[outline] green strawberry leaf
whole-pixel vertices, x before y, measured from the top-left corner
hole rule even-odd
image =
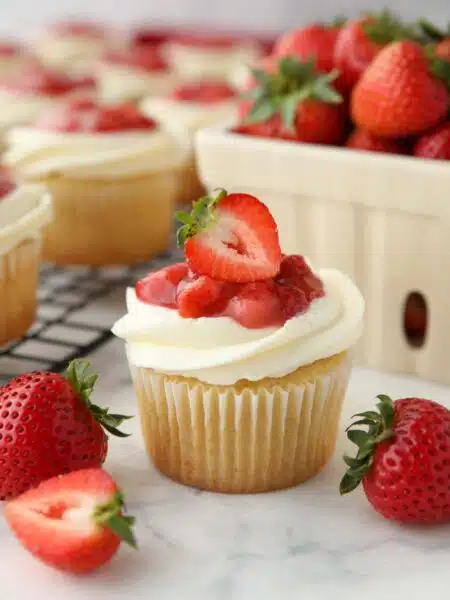
[[[270,99],[264,97],[256,100],[245,119],[245,122],[249,123],[256,122],[265,121],[271,118],[277,111],[276,102],[270,100]]]

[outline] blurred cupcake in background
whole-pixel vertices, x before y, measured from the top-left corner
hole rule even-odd
[[[47,69],[36,63],[16,72],[16,76],[0,77],[0,142],[4,149],[5,143],[5,136],[10,128],[30,123],[37,119],[43,110],[50,109],[70,97],[78,96],[83,97],[94,97],[96,88],[94,80],[89,78],[73,78],[55,71]]]
[[[165,97],[152,97],[145,99],[142,103],[142,109],[145,114],[158,120],[166,130],[173,134],[183,148],[187,148],[186,163],[182,171],[180,190],[178,198],[178,203],[190,203],[203,194],[204,190],[198,177],[193,146],[194,133],[201,128],[224,122],[228,123],[233,120],[236,112],[236,94],[234,88],[225,82],[220,82],[212,80],[201,80],[193,82],[186,82],[178,85]]]
[[[36,64],[37,60],[27,49],[27,48],[18,42],[5,40],[0,42],[0,78],[16,76],[22,70],[32,65]]]
[[[166,94],[174,85],[176,78],[158,48],[148,46],[132,47],[122,50],[105,52],[96,69],[101,100],[107,103],[114,103],[128,101],[137,101],[148,95]]]
[[[120,33],[113,31],[101,24],[87,21],[61,21],[44,30],[37,38],[34,50],[40,60],[49,67],[68,71],[72,73],[89,73],[95,61],[107,50],[121,47],[127,42]]]
[[[16,187],[3,168],[0,172],[0,347],[22,337],[35,319],[37,287],[40,257],[40,245],[42,231],[52,217],[50,196],[44,186],[26,185]]]
[[[161,49],[164,44],[168,41],[172,34],[172,30],[162,27],[147,26],[133,28],[130,34],[130,44],[134,47],[139,47]]]
[[[181,149],[155,121],[146,117],[132,104],[101,106],[91,100],[72,100],[41,115],[34,125],[13,130],[8,137],[9,149],[4,158],[5,163],[21,181],[45,183],[53,197],[55,219],[47,230],[44,240],[43,253],[45,260],[61,265],[129,265],[146,261],[167,248],[171,243],[173,209],[179,183],[178,171],[184,159]]]
[[[170,65],[179,75],[183,79],[197,80],[203,78],[225,80],[229,80],[239,65],[243,64],[252,63],[262,55],[263,49],[261,43],[254,39],[225,35],[201,34],[186,34],[174,36],[168,40],[165,46],[166,55]]]

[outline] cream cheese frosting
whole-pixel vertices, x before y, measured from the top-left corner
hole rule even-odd
[[[36,237],[39,233],[40,229],[50,221],[52,217],[52,212],[51,199],[45,187],[37,184],[22,185],[0,200],[0,255],[7,253],[15,246],[26,239]]]
[[[261,56],[261,50],[259,44],[249,41],[234,45],[230,48],[218,49],[220,48],[204,48],[195,46],[179,44],[174,41],[168,43],[165,49],[166,56],[173,69],[176,70],[183,79],[216,78],[225,79],[229,78],[235,70],[237,66],[243,63],[252,63]]]
[[[104,62],[97,67],[97,75],[100,91],[100,96],[103,102],[112,103],[139,99],[146,95],[163,95],[169,92],[178,80],[172,72],[164,70],[157,70],[150,72],[141,69],[130,67],[126,65]]]
[[[145,99],[141,104],[141,109],[143,113],[155,119],[159,122],[169,131],[175,135],[180,136],[184,136],[191,139],[197,130],[216,124],[221,123],[227,124],[233,121],[236,113],[236,101],[231,99],[212,103],[205,103],[186,101],[180,101],[167,98],[159,98],[155,97]]]
[[[133,176],[171,169],[182,164],[185,159],[185,152],[166,131],[130,131],[106,133],[71,133],[42,130],[24,127],[11,130],[7,137],[8,149],[3,158],[5,164],[11,168],[23,179],[28,180],[54,175],[64,175],[76,178],[98,179],[105,177],[112,179]]]
[[[125,340],[129,362],[133,366],[153,369],[160,372],[194,378],[207,383],[219,385],[231,385],[242,379],[256,381],[268,377],[283,377],[299,368],[348,349],[356,342],[362,333],[364,309],[364,301],[357,287],[345,274],[333,269],[322,269],[317,272],[324,284],[325,296],[312,301],[307,311],[294,317],[278,328],[248,329],[227,317],[189,319],[180,317],[176,310],[147,304],[140,301],[132,288],[127,290],[127,305],[128,313],[115,324],[112,330],[115,335]]]

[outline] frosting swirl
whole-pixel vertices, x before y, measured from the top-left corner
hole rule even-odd
[[[230,385],[244,379],[254,381],[269,377],[282,377],[305,365],[348,349],[356,342],[362,332],[364,308],[364,301],[358,289],[347,276],[333,269],[322,269],[317,272],[324,284],[325,296],[312,302],[308,310],[289,320],[281,328],[247,329],[227,317],[188,319],[180,317],[176,310],[146,304],[137,299],[134,289],[127,290],[127,303],[128,313],[113,326],[113,333],[127,342],[127,352],[130,363],[135,366],[150,368],[165,373],[195,378],[211,384]]]
[[[34,128],[17,128],[10,132],[7,139],[9,148],[4,157],[4,163],[10,167],[24,179],[35,179],[51,175],[65,175],[76,178],[119,178],[146,174],[176,167],[185,160],[185,151],[177,145],[167,132],[157,131],[129,131],[109,133],[69,133],[41,130]]]

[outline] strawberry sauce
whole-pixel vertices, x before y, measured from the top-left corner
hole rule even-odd
[[[245,327],[251,329],[280,326],[293,317],[306,312],[312,301],[325,295],[322,282],[310,269],[303,257],[295,255],[283,257],[278,274],[272,279],[242,283],[232,283],[215,280],[205,275],[197,275],[190,271],[187,263],[179,263],[152,273],[137,283],[136,288],[137,297],[145,303],[177,310],[181,317],[188,318],[213,317],[228,317]]]
[[[178,86],[171,92],[169,98],[173,100],[185,102],[194,102],[202,104],[209,104],[229,100],[236,96],[236,92],[231,86],[224,82],[210,81],[187,82]]]

